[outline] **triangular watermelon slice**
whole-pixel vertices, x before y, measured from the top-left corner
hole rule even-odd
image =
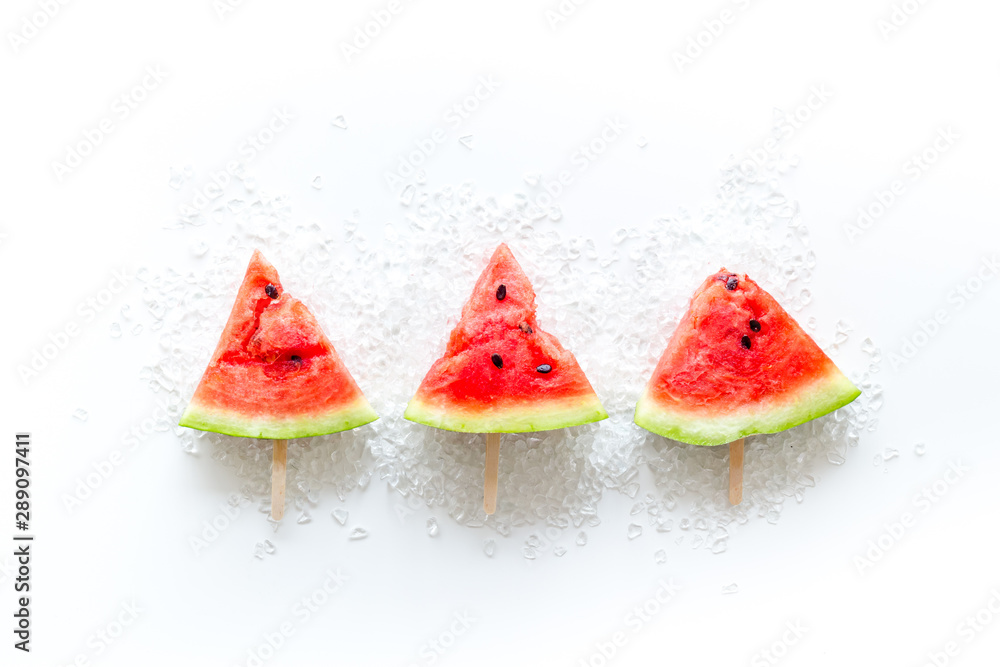
[[[289,439],[332,433],[355,428],[378,418],[312,314],[305,305],[285,292],[275,269],[258,251],[254,252],[231,313],[214,354],[180,422],[181,426],[245,437]]]
[[[562,347],[556,338],[540,329],[535,318],[535,294],[531,284],[506,244],[501,244],[496,250],[463,309],[460,321],[451,333],[445,354],[433,364],[404,413],[407,419],[446,430],[484,433],[525,432],[554,429],[602,420],[608,415],[573,355]]]
[[[826,414],[853,401],[861,392],[773,298],[749,278],[722,270],[705,281],[692,297],[687,313],[682,318],[637,405],[634,423],[668,438],[695,445],[716,445],[729,443],[749,434],[778,432]]]

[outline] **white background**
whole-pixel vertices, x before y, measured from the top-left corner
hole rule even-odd
[[[889,1],[664,3],[590,0],[554,26],[546,15],[558,2],[409,1],[350,62],[341,49],[387,3],[245,2],[226,13],[206,0],[158,4],[100,1],[60,5],[51,19],[34,18],[43,3],[14,0],[2,9],[2,200],[0,262],[6,271],[2,440],[11,449],[15,430],[34,433],[33,654],[13,650],[11,559],[2,557],[2,665],[136,664],[247,665],[247,653],[291,616],[292,604],[321,585],[329,567],[351,578],[266,664],[407,665],[463,611],[476,620],[437,664],[602,664],[597,645],[622,630],[628,641],[607,664],[763,664],[759,652],[782,640],[788,623],[808,629],[779,661],[786,665],[921,665],[955,639],[958,652],[948,664],[993,665],[1000,654],[1000,614],[967,641],[957,626],[1000,593],[994,471],[1000,461],[992,419],[997,401],[1000,288],[995,276],[960,310],[947,297],[1000,251],[996,212],[1000,53],[995,33],[1000,7],[987,1],[904,3],[913,14],[888,36],[878,26],[894,12]],[[289,193],[302,219],[337,220],[360,208],[374,229],[404,213],[382,175],[485,76],[501,83],[494,95],[440,147],[430,174],[440,183],[475,179],[482,190],[503,194],[522,188],[524,172],[555,170],[610,117],[627,122],[625,137],[560,200],[567,223],[598,239],[710,199],[726,157],[763,145],[775,107],[792,112],[819,86],[833,94],[788,142],[802,160],[786,187],[799,200],[818,256],[812,312],[827,325],[844,316],[881,346],[885,359],[941,308],[950,318],[910,361],[880,374],[887,398],[878,432],[866,435],[842,467],[823,466],[806,502],[787,507],[778,525],[752,521],[722,555],[680,549],[666,566],[653,563],[656,533],[630,543],[623,535],[630,499],[607,495],[586,549],[528,562],[519,556],[524,534],[499,540],[495,559],[481,553],[487,531],[462,528],[440,514],[441,536],[426,537],[423,511],[400,523],[393,509],[398,499],[377,480],[346,503],[373,535],[356,543],[321,510],[313,523],[271,535],[262,515],[250,507],[203,553],[195,557],[187,542],[239,485],[227,468],[183,454],[169,433],[153,436],[75,513],[59,500],[153,410],[152,397],[136,379],[156,339],[111,340],[112,311],[138,294],[136,285],[83,329],[38,377],[24,383],[16,369],[77,315],[77,305],[106,287],[114,269],[156,264],[191,271],[195,236],[163,229],[178,218],[168,170],[191,164],[200,178],[236,155],[242,140],[285,106],[296,120],[252,165],[261,185]],[[896,178],[907,190],[852,244],[843,227]],[[918,521],[874,566],[859,574],[854,559],[908,510]],[[113,132],[61,181],[52,166],[105,117],[115,118]],[[655,596],[661,578],[674,580],[681,592],[637,633],[624,620],[629,610]],[[142,82],[146,67],[161,68],[166,78],[124,120],[113,114],[114,99]],[[970,468],[927,513],[916,509],[911,498],[959,461]],[[905,176],[903,163],[929,146],[943,127],[959,137],[919,179]],[[91,638],[134,599],[142,612],[99,656]],[[0,536],[12,533],[13,454],[0,456]],[[726,8],[732,18],[691,63],[679,68],[675,59]],[[253,543],[273,538],[279,551],[261,562],[251,556]],[[871,459],[887,446],[901,450],[886,472]],[[318,194],[309,183],[320,172],[327,186]],[[90,413],[86,424],[70,416],[80,406]],[[722,596],[721,587],[736,582],[739,593]],[[23,33],[25,18],[45,25]],[[330,125],[343,114],[348,131]],[[472,151],[457,141],[471,133]]]

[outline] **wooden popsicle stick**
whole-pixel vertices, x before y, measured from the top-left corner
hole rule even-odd
[[[283,519],[285,500],[286,462],[287,458],[287,440],[274,440],[272,468],[271,516],[276,521]]]
[[[729,500],[732,505],[737,505],[741,503],[743,492],[744,443],[744,437],[734,441],[729,444],[730,461],[729,484]]]
[[[484,501],[483,506],[486,514],[491,515],[495,513],[497,500],[497,482],[499,461],[500,439],[501,433],[488,433],[486,440],[486,459],[484,481]]]

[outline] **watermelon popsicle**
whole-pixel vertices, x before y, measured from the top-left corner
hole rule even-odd
[[[531,284],[506,244],[501,244],[495,251],[463,308],[460,320],[451,333],[445,354],[432,365],[406,409],[404,416],[409,420],[445,430],[488,434],[484,492],[484,509],[488,515],[495,512],[500,433],[548,430],[599,421],[608,415],[572,353],[564,349],[556,338],[540,329],[536,320],[535,294]]]
[[[377,416],[309,309],[285,291],[275,268],[255,249],[226,325],[210,361],[179,423],[186,427],[244,437],[274,439],[272,478],[272,517],[279,521],[283,515],[287,439],[322,435],[356,428],[375,420]]]
[[[746,435],[779,432],[824,415],[852,402],[861,392],[770,294],[745,275],[738,275],[723,268],[698,287],[637,404],[634,421],[645,429],[684,443],[709,446],[730,443],[730,502],[737,505],[742,499],[743,442]]]

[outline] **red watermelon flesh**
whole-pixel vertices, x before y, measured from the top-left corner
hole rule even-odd
[[[506,245],[502,243],[496,250],[463,309],[460,321],[451,333],[445,354],[433,364],[404,413],[407,419],[447,430],[470,432],[523,432],[554,429],[601,420],[608,416],[574,356],[562,347],[556,338],[540,329],[535,318],[535,294],[530,282]]]
[[[724,444],[750,434],[779,432],[823,415],[851,402],[861,393],[775,299],[748,277],[722,270],[705,281],[695,293],[636,407],[635,422],[648,430],[682,442],[700,445]]]
[[[306,306],[283,290],[276,269],[256,250],[251,260],[228,321],[212,358],[180,422],[182,426],[246,437],[286,439],[325,434],[350,429],[371,422],[377,417],[316,320]]]

